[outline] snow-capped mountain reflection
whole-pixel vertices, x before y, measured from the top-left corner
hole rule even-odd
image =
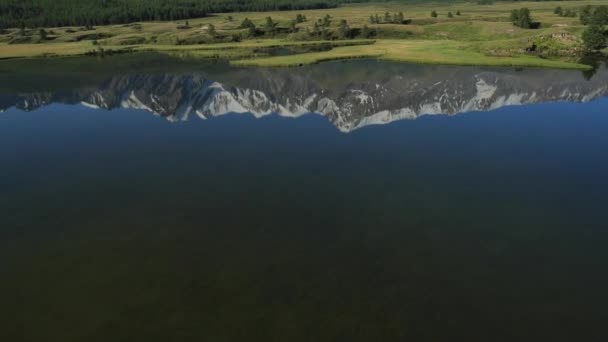
[[[325,117],[341,131],[347,132],[370,125],[384,124],[403,119],[414,119],[423,115],[445,114],[450,115],[471,111],[486,111],[506,106],[555,101],[571,101],[582,102],[608,95],[608,71],[602,67],[591,80],[586,80],[580,72],[574,71],[532,69],[528,70],[494,69],[465,67],[413,66],[402,67],[386,64],[365,65],[354,63],[362,68],[347,68],[330,64],[291,69],[233,69],[223,74],[210,75],[204,72],[186,73],[136,73],[127,75],[113,76],[97,85],[65,90],[0,95],[0,110],[14,107],[28,111],[53,103],[78,104],[93,108],[104,109],[124,108],[144,110],[172,121],[188,120],[194,118],[205,119],[230,113],[249,113],[257,117],[274,114],[286,117],[295,117],[308,113],[316,113]]]

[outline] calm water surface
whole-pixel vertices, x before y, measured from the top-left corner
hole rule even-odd
[[[104,59],[9,61],[0,63],[0,188],[0,340],[9,341],[607,341],[608,271],[608,70],[602,66],[595,72],[420,66],[367,61],[329,63],[293,69],[234,69],[222,63],[213,64],[144,55]]]

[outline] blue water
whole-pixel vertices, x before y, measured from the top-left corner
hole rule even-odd
[[[608,272],[608,177],[608,98],[582,103],[556,102],[504,107],[490,111],[428,116],[341,133],[323,115],[309,114],[294,119],[271,115],[258,119],[245,113],[172,123],[144,111],[130,109],[96,110],[79,105],[51,104],[27,113],[13,108],[0,115],[0,303],[0,335],[6,341],[238,341],[452,341],[604,341],[606,337]]]

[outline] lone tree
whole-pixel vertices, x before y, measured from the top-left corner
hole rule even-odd
[[[306,21],[306,16],[305,16],[301,14],[297,14],[296,18],[296,22],[298,23],[302,23]]]
[[[326,28],[323,28],[322,32],[321,33],[321,38],[324,40],[328,40],[332,39],[332,35],[330,31]]]
[[[248,28],[248,37],[252,38],[257,36],[257,30],[254,24],[252,22],[251,24]]]
[[[593,7],[590,5],[586,5],[586,6],[582,8],[580,15],[580,21],[583,25],[587,25],[591,23],[593,15]]]
[[[239,28],[246,28],[255,27],[255,26],[252,21],[247,18],[245,18],[241,23],[239,26]]]
[[[385,12],[384,17],[384,22],[386,23],[390,23],[392,21],[391,16],[392,15],[388,12]]]
[[[436,11],[434,9],[431,13],[431,17],[436,18],[438,17],[438,15]]]
[[[289,22],[289,29],[288,29],[290,33],[293,33],[297,31],[296,24],[296,20],[293,20]]]
[[[361,37],[366,38],[371,38],[373,36],[373,32],[371,31],[367,25],[364,25],[360,33]]]
[[[583,33],[582,37],[584,46],[587,51],[595,51],[600,50],[607,47],[607,39],[608,41],[607,33],[602,26],[593,24],[588,27]]]
[[[597,25],[608,25],[608,6],[602,5],[604,6],[600,6],[596,7],[591,20],[591,23]]]
[[[532,28],[533,24],[532,18],[531,18],[529,9],[527,8],[522,8],[518,10],[513,10],[510,18],[513,24],[521,28],[528,29]]]
[[[311,34],[316,37],[320,36],[321,35],[321,31],[320,26],[316,21],[315,24],[313,26],[313,30]]]
[[[271,35],[273,35],[274,34],[277,23],[274,22],[271,17],[266,17],[266,22],[264,26],[264,30],[266,34]]]
[[[458,10],[456,13],[457,16],[460,16],[461,14],[462,13]]]
[[[350,35],[351,31],[346,20],[342,19],[340,22],[338,29],[338,35],[339,39],[346,39],[350,38]]]
[[[207,30],[209,35],[213,37],[217,36],[216,35],[216,33],[215,26],[212,24],[208,24],[208,28]]]
[[[395,17],[396,17],[396,22],[400,24],[403,24],[405,20],[405,18],[403,12],[399,12]]]
[[[40,40],[46,40],[47,38],[47,33],[44,28],[42,28],[39,30],[39,34]]]
[[[448,12],[447,17],[449,18],[453,18],[453,16],[452,12]]]
[[[563,14],[563,10],[561,6],[559,6],[555,8],[554,13],[555,14],[559,15],[560,16],[564,15]]]

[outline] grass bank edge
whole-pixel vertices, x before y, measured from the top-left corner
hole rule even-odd
[[[521,55],[502,57],[485,55],[472,49],[470,45],[463,42],[449,41],[399,40],[377,40],[375,44],[348,48],[344,47],[337,47],[329,51],[307,53],[288,56],[261,57],[233,60],[229,63],[237,66],[258,67],[290,67],[325,62],[323,61],[371,58],[399,62],[422,64],[481,66],[516,67],[545,68],[587,70],[593,68],[588,65],[572,62],[550,59],[543,59],[535,56]]]
[[[591,66],[578,63],[525,55],[519,55],[504,57],[483,55],[471,44],[460,41],[414,40],[362,39],[360,40],[334,41],[306,41],[266,40],[232,43],[175,46],[171,45],[146,45],[104,46],[106,53],[117,53],[152,52],[176,54],[194,58],[219,58],[228,59],[234,66],[261,67],[291,67],[337,60],[370,58],[410,63],[481,66],[535,67],[565,69],[588,70]],[[0,60],[22,58],[44,58],[82,56],[95,52],[95,46],[87,41],[77,43],[39,44],[19,45],[17,50],[14,45],[0,45]],[[330,45],[332,50],[317,52],[309,52],[283,56],[259,56],[253,52],[260,48],[303,47],[321,45]]]

